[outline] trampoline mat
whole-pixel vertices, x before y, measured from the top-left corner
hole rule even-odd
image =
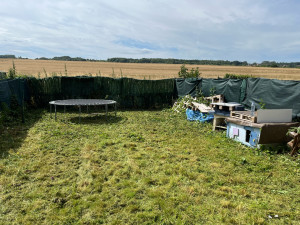
[[[92,105],[101,105],[116,104],[116,101],[112,100],[94,99],[70,99],[66,100],[57,100],[49,102],[49,104],[55,105],[72,106]]]

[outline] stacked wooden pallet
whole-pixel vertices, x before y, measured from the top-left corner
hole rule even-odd
[[[238,106],[241,106],[241,104],[237,103],[226,103],[222,102],[224,103],[211,103],[210,106],[215,110],[231,111],[236,110],[234,109]]]
[[[252,116],[250,111],[231,111],[230,113],[230,117],[246,121],[250,122],[255,123],[257,122],[257,118],[256,114]]]

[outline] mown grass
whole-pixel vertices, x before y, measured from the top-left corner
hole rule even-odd
[[[174,114],[167,110],[161,111],[119,111],[116,118],[112,115],[106,119],[103,115],[84,115],[80,125],[76,114],[68,113],[58,115],[58,122],[50,118],[47,112],[36,111],[32,112],[25,125],[14,125],[10,127],[3,127],[0,136],[1,155],[0,164],[0,224],[172,224],[297,224],[300,220],[300,197],[299,181],[300,161],[285,155],[274,155],[250,149],[226,138],[223,132],[211,132],[211,124],[199,124],[186,121],[183,115]]]

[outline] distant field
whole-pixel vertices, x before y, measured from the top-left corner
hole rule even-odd
[[[52,74],[73,76],[84,75],[102,76],[127,77],[139,79],[162,79],[178,77],[178,72],[181,65],[175,64],[147,64],[125,63],[99,62],[86,62],[43,60],[19,59],[11,60],[13,59],[0,59],[0,71],[7,71],[13,66],[13,60],[18,74],[36,76],[45,77],[45,71],[48,77],[54,75]],[[202,77],[211,78],[223,77],[226,73],[244,75],[250,75],[257,77],[271,78],[285,80],[300,80],[300,69],[286,68],[247,67],[229,66],[191,65],[187,65],[188,68],[192,68],[199,67]]]

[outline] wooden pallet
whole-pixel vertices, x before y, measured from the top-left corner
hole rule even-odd
[[[235,109],[236,106],[241,106],[240,104],[234,103],[211,103],[210,106],[211,107],[215,110],[230,111],[236,110]]]
[[[256,115],[252,116],[250,111],[231,111],[230,113],[230,117],[242,120],[249,121],[249,122],[256,123],[257,121],[257,117]]]
[[[214,96],[206,97],[205,99],[210,101],[212,103],[223,103],[224,101],[224,96],[222,95],[216,95]]]

